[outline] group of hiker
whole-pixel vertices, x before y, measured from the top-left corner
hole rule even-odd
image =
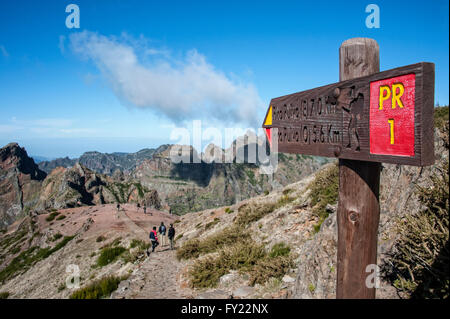
[[[154,252],[156,247],[160,245],[158,238],[158,235],[161,240],[161,245],[163,246],[167,245],[166,233],[168,239],[170,243],[170,249],[172,250],[174,249],[174,245],[175,229],[171,223],[168,230],[162,221],[158,229],[155,225],[150,232],[149,236],[151,243],[151,248],[152,248],[151,252]],[[116,206],[118,212],[120,211],[121,207],[119,203],[117,203]],[[147,208],[144,203],[143,208],[144,214],[146,214]],[[137,202],[137,211],[142,206]],[[149,250],[147,250],[147,256],[151,255],[150,254]],[[153,214],[150,212],[151,216]]]
[[[175,230],[172,223],[170,226],[168,230],[167,229],[163,222],[161,222],[161,224],[158,229],[158,232],[157,229],[155,225],[152,230],[150,232],[149,237],[151,241],[152,252],[154,252],[155,248],[160,244],[158,238],[158,233],[161,239],[161,245],[163,246],[167,245],[166,238],[166,233],[170,243],[170,249],[173,250],[174,248],[174,244]],[[146,213],[146,205],[144,202],[143,209],[145,215]],[[140,206],[139,202],[137,205],[138,210]],[[147,255],[151,254],[150,253],[147,249]],[[152,215],[151,211],[150,214]]]
[[[152,251],[150,252],[154,252],[156,247],[160,244],[158,239],[158,235],[160,237],[161,241],[161,245],[163,246],[167,245],[166,238],[166,233],[170,243],[170,249],[173,250],[174,248],[174,244],[175,230],[172,223],[170,226],[168,230],[167,229],[163,222],[161,222],[161,224],[158,229],[158,232],[156,226],[152,227],[154,228],[150,231],[149,237],[151,242]],[[150,253],[147,249],[147,257],[148,255],[149,257]]]

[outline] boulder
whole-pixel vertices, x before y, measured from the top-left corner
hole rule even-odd
[[[220,277],[219,281],[221,285],[227,285],[236,281],[237,279],[238,281],[239,275],[236,273],[231,273],[224,275],[221,277]]]
[[[246,286],[241,286],[243,287],[239,287],[233,291],[233,297],[242,298],[243,298],[247,297],[251,295],[255,292],[255,288],[254,287]]]
[[[288,275],[285,275],[282,279],[283,282],[286,283],[291,283],[295,282],[296,279]]]

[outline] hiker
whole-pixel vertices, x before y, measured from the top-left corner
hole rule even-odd
[[[162,221],[161,224],[159,227],[158,231],[161,236],[161,242],[162,246],[166,245],[165,234],[166,236],[166,227]]]
[[[144,213],[145,215],[146,213],[146,205],[145,203],[143,207]]]
[[[152,251],[153,253],[155,249],[159,244],[157,236],[156,227],[155,225],[152,230],[150,232],[149,237],[151,241]],[[150,254],[148,250],[147,251],[147,256],[151,255]]]
[[[170,247],[172,251],[173,249],[174,244],[175,230],[172,223],[171,222],[170,227],[168,230],[168,236],[170,243]]]
[[[118,213],[120,210],[120,205],[118,202],[116,206]]]
[[[141,203],[137,203],[136,206],[137,212],[139,212],[140,204]]]

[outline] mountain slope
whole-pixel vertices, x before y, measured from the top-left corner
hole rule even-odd
[[[421,188],[429,189],[433,187],[435,176],[440,175],[443,167],[448,166],[448,124],[446,130],[442,131],[438,129],[435,130],[435,146],[436,162],[434,166],[422,167],[407,166],[388,164],[383,164],[380,185],[380,219],[378,241],[378,267],[392,269],[392,254],[397,250],[402,248],[395,245],[405,236],[399,227],[407,216],[418,216],[425,209],[419,190]],[[306,243],[302,247],[300,253],[305,258],[300,262],[296,286],[293,296],[295,298],[334,298],[336,285],[337,223],[335,214],[331,214],[323,223],[320,231],[313,240]],[[377,298],[407,298],[395,281],[388,277],[385,270],[382,275],[381,286],[377,291]],[[427,238],[422,238],[421,243],[425,244]],[[415,268],[415,265],[407,265],[407,267]],[[448,246],[448,230],[446,242]],[[419,237],[424,235],[419,233]],[[393,279],[397,279],[395,274]]]
[[[148,209],[152,214],[143,214],[142,209],[138,212],[135,205],[129,204],[124,204],[121,210],[117,211],[115,205],[103,205],[87,207],[80,207],[60,210],[52,213],[25,217],[21,220],[10,226],[8,232],[0,236],[0,292],[9,292],[11,298],[68,298],[75,290],[67,287],[66,282],[75,269],[79,270],[80,284],[83,287],[96,280],[111,276],[121,277],[128,275],[138,268],[145,259],[145,251],[149,228],[163,221],[167,223],[173,222],[173,217],[163,212]],[[111,252],[118,254],[111,258]],[[108,259],[103,258],[109,254]],[[52,215],[58,215],[50,219]]]
[[[24,148],[19,147],[18,143],[11,143],[0,149],[0,228],[12,223],[19,217],[27,212],[27,207],[34,205],[38,200],[40,184],[46,176],[46,173],[40,170],[33,160],[27,154]]]
[[[278,170],[272,175],[262,174],[258,164],[248,163],[248,159],[242,159],[242,163],[236,162],[236,155],[240,150],[234,152],[234,159],[232,163],[202,160],[198,159],[197,164],[193,161],[189,163],[181,162],[176,164],[170,159],[170,148],[144,161],[133,171],[132,176],[148,188],[157,190],[163,203],[170,207],[172,213],[181,215],[190,212],[227,205],[232,205],[242,200],[266,193],[302,179],[319,169],[327,161],[320,158],[309,156],[287,154],[279,153]],[[198,156],[194,149],[191,149],[191,157]],[[248,147],[247,143],[244,147]]]
[[[191,161],[173,162],[170,155],[171,149],[179,147],[178,145],[163,145],[155,149],[145,149],[135,153],[115,153],[107,154],[96,152],[86,152],[78,159],[57,159],[50,162],[40,162],[40,167],[48,172],[59,166],[69,168],[79,163],[94,172],[111,176],[118,181],[131,178],[138,181],[147,188],[156,190],[161,201],[161,205],[167,210],[180,215],[186,213],[214,207],[233,204],[241,200],[255,196],[297,181],[318,169],[326,160],[316,157],[297,155],[279,154],[279,168],[271,178],[264,174],[260,174],[259,163],[249,163],[249,149],[254,148],[257,154],[260,147],[257,137],[249,133],[235,140],[227,150],[223,150],[212,144],[207,147],[204,154],[200,154],[192,147],[188,146]],[[231,163],[225,161],[225,157],[215,158],[215,151],[231,153]]]
[[[58,158],[53,160],[47,161],[42,161],[38,163],[40,169],[46,172],[46,173],[50,173],[51,171],[57,167],[62,167],[66,168],[71,167],[78,161],[75,159],[70,159],[69,157],[65,157],[63,158]]]

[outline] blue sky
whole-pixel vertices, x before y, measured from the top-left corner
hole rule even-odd
[[[449,1],[344,1],[275,1],[61,1],[0,1],[0,144],[16,141],[26,148],[29,154],[51,157],[80,156],[84,151],[127,152],[174,142],[170,137],[173,127],[189,127],[194,119],[201,119],[204,126],[225,127],[237,126],[242,128],[260,125],[271,98],[331,83],[338,82],[338,48],[344,40],[354,37],[372,37],[380,44],[381,71],[422,61],[436,63],[436,80],[435,103],[447,106],[449,98],[449,14]],[[65,8],[72,2],[80,7],[80,29],[68,29],[65,24],[66,16]],[[372,2],[380,7],[380,29],[367,29],[365,7]]]

